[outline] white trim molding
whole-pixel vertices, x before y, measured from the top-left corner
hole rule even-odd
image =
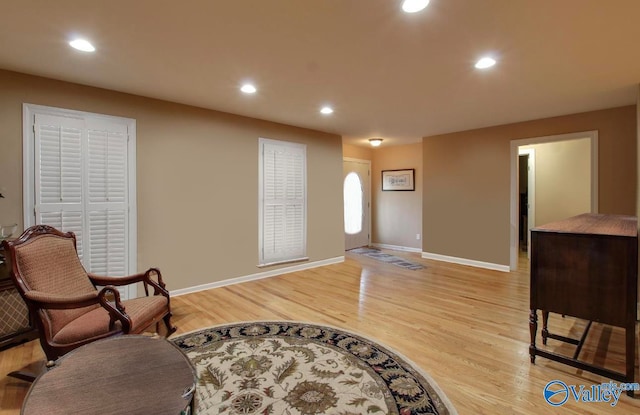
[[[220,287],[232,285],[281,275],[313,268],[345,262],[345,256],[340,256],[323,260],[292,266],[277,269],[248,275],[214,282],[186,288],[169,291],[171,296],[178,296]]]
[[[507,265],[497,264],[474,260],[456,257],[449,256],[438,254],[426,252],[422,252],[422,258],[452,263],[462,265],[493,270],[504,272],[510,272],[510,267]]]
[[[395,245],[376,243],[372,243],[371,246],[383,249],[387,249],[399,251],[410,252],[420,253],[422,252],[421,248],[417,248],[400,246]]]

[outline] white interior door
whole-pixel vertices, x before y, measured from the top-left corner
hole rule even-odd
[[[343,183],[344,199],[345,250],[369,245],[370,241],[370,161],[364,160],[344,159],[343,165],[344,179]]]

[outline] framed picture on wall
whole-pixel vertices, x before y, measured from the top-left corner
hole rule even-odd
[[[404,169],[400,170],[382,170],[382,191],[415,191],[415,169]]]

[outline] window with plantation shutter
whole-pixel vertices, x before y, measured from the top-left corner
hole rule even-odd
[[[267,265],[308,259],[306,255],[306,145],[260,138],[259,147],[259,265]]]
[[[87,180],[87,191],[88,229],[90,236],[90,243],[91,257],[88,265],[92,272],[103,275],[127,275],[127,269],[127,198],[127,126],[93,120],[88,123],[87,133],[88,147],[87,167],[88,171]]]
[[[136,272],[135,243],[135,142],[131,143],[131,137],[135,137],[135,120],[25,104],[25,131],[33,132],[25,135],[25,181],[33,184],[25,184],[25,227],[35,224],[47,224],[63,231],[71,231],[76,234],[78,251],[81,260],[88,271],[96,274],[114,276],[125,276]],[[125,299],[135,295],[135,288],[125,288],[120,290]]]

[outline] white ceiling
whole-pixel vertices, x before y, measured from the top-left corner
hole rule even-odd
[[[403,14],[397,0],[4,0],[0,9],[0,68],[115,90],[340,134],[348,143],[365,144],[371,136],[383,137],[386,145],[416,142],[425,136],[520,121],[634,104],[640,80],[640,0],[435,0],[421,13]],[[90,39],[98,50],[88,55],[71,49],[66,44],[75,33]],[[498,65],[487,71],[475,70],[474,61],[487,52],[498,58]],[[253,80],[259,91],[251,97],[237,90],[244,80]],[[325,102],[336,108],[332,116],[323,116],[317,111]]]

